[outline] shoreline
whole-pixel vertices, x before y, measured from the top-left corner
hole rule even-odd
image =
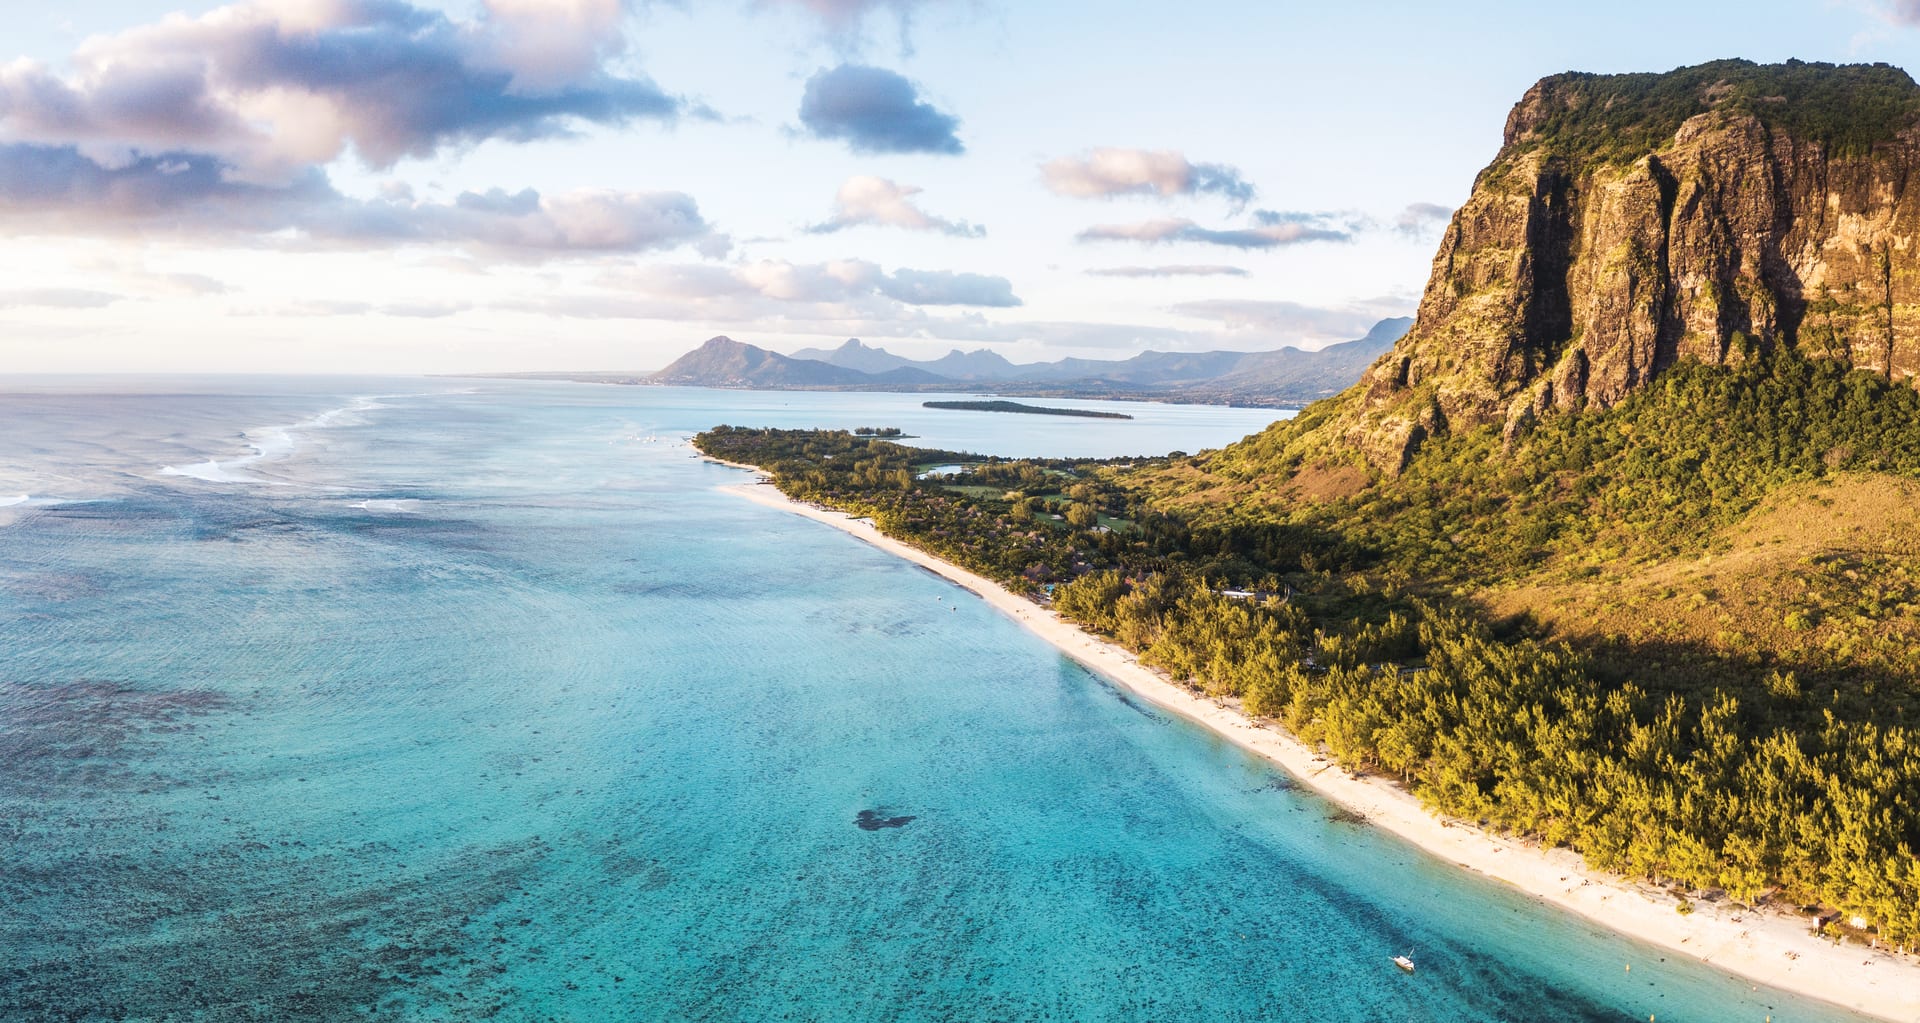
[[[796,501],[768,482],[720,485],[721,491],[824,523],[937,574],[970,591],[1089,670],[1268,759],[1325,798],[1422,849],[1619,933],[1703,962],[1742,979],[1897,1023],[1920,1023],[1920,971],[1909,958],[1862,946],[1840,945],[1813,934],[1807,920],[1776,912],[1740,911],[1724,904],[1694,903],[1691,914],[1679,914],[1676,900],[1663,892],[1589,869],[1571,849],[1547,849],[1434,816],[1407,790],[1384,778],[1352,775],[1324,755],[1276,729],[1258,724],[1230,704],[1195,694],[1141,663],[1133,654],[984,577],[879,532],[871,521]],[[758,467],[704,457],[716,463],[764,474]]]

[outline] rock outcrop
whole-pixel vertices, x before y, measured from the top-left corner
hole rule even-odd
[[[1501,423],[1510,441],[1544,415],[1617,404],[1681,359],[1723,364],[1777,344],[1906,379],[1920,370],[1920,88],[1903,71],[1883,65],[1762,65],[1725,60],[1660,75],[1563,75],[1544,79],[1527,92],[1507,119],[1503,147],[1446,230],[1412,331],[1367,373],[1330,427],[1383,471],[1397,471],[1425,438],[1444,431]]]

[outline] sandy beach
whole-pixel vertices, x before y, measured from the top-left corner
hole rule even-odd
[[[1161,707],[1199,723],[1274,762],[1324,796],[1427,851],[1624,934],[1703,961],[1753,983],[1787,990],[1898,1023],[1920,1023],[1920,967],[1914,959],[1853,945],[1839,945],[1813,934],[1807,918],[1700,903],[1683,916],[1672,896],[1587,869],[1576,854],[1563,849],[1546,850],[1431,815],[1411,794],[1389,780],[1351,775],[1323,755],[1273,728],[1256,723],[1231,705],[1197,695],[1138,662],[1132,654],[987,579],[883,534],[869,521],[789,499],[771,484],[742,483],[720,487],[726,492],[825,523],[930,570],[967,589],[1083,665]],[[721,463],[758,472],[756,466]]]

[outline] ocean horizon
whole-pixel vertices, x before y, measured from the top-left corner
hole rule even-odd
[[[1283,415],[1270,409],[1045,400],[1135,415],[1125,421],[924,410],[925,395],[733,391],[444,378],[44,378],[0,386],[0,739],[0,1019],[753,1020],[1851,1020],[1860,1018],[1616,935],[1378,832],[1222,738],[1128,696],[949,582],[826,527],[716,491],[746,475],[698,458],[687,438],[710,426],[902,427],[917,445],[1016,456],[1126,457],[1221,446]]]

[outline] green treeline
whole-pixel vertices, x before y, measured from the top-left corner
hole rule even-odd
[[[1904,727],[1879,725],[1802,688],[1792,674],[1774,674],[1755,692],[1714,691],[1701,695],[1602,682],[1589,659],[1563,644],[1496,636],[1464,613],[1427,606],[1329,635],[1291,605],[1230,600],[1201,585],[1158,576],[1133,583],[1102,571],[1058,589],[1055,608],[1137,650],[1144,660],[1217,696],[1239,697],[1248,713],[1274,719],[1305,742],[1321,744],[1346,767],[1394,774],[1434,811],[1575,849],[1597,868],[1726,894],[1749,905],[1767,896],[1828,904],[1875,922],[1882,940],[1906,946],[1920,938],[1920,742]]]
[[[840,431],[757,429],[722,426],[696,436],[695,444],[712,456],[755,465],[769,472],[787,495],[873,517],[880,528],[1000,582],[1022,586],[1064,581],[1100,568],[1122,568],[1132,574],[1180,570],[1232,584],[1276,590],[1282,573],[1300,570],[1302,557],[1336,541],[1312,527],[1280,523],[1191,524],[1152,509],[1143,495],[1130,493],[1102,474],[1109,466],[1098,460],[1006,460],[959,452],[914,448]],[[948,464],[967,465],[966,471],[933,479],[918,478],[929,467]]]

